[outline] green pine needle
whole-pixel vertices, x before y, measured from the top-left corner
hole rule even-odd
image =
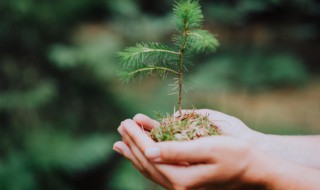
[[[133,47],[126,48],[123,52],[121,52],[118,54],[125,68],[135,68],[141,66],[142,64],[149,65],[147,64],[152,64],[152,62],[146,63],[147,62],[151,60],[149,59],[156,60],[169,60],[174,58],[175,56],[176,60],[179,53],[174,51],[173,51],[168,47],[167,46],[152,42],[153,43],[140,43]]]
[[[164,79],[169,73],[175,75],[176,82],[174,85],[178,95],[178,103],[179,111],[181,111],[181,104],[184,73],[188,72],[188,67],[193,64],[187,58],[194,53],[199,53],[209,51],[214,51],[219,45],[219,43],[215,36],[208,31],[202,30],[203,16],[200,5],[198,0],[177,0],[174,6],[173,10],[176,23],[177,34],[173,35],[173,44],[179,49],[175,50],[168,46],[153,42],[151,43],[138,43],[136,46],[127,48],[123,51],[119,53],[120,60],[124,67],[124,71],[119,74],[124,81],[129,81],[133,79],[137,76],[157,76]]]
[[[151,66],[150,67],[146,67],[134,70],[135,71],[124,71],[120,73],[119,74],[121,78],[124,82],[128,82],[133,79],[140,74],[140,75],[145,76],[157,76],[160,78],[164,79],[169,73],[174,74],[178,74],[175,70],[165,67]]]
[[[193,29],[200,28],[202,25],[203,19],[203,15],[201,10],[201,6],[200,6],[198,1],[194,0],[180,0],[175,3],[173,10],[175,17],[177,27],[178,31],[182,32],[187,22],[187,25],[188,29]]]
[[[186,33],[190,37],[189,40],[190,40],[189,43],[190,48],[195,51],[200,53],[202,52],[211,51],[215,51],[216,49],[219,45],[219,43],[215,36],[208,31],[206,30],[197,29],[199,30],[192,30]]]

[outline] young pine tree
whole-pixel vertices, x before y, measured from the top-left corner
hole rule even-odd
[[[119,53],[120,58],[125,70],[122,74],[123,80],[128,80],[132,79],[138,75],[144,75],[148,76],[155,75],[164,78],[170,74],[175,75],[178,92],[178,110],[180,114],[179,118],[169,116],[161,121],[161,127],[151,132],[152,136],[156,141],[171,140],[187,140],[197,138],[194,136],[203,136],[215,134],[212,123],[206,117],[195,114],[182,114],[182,91],[184,74],[188,71],[188,67],[192,64],[186,58],[196,53],[200,53],[214,51],[219,45],[218,41],[213,34],[206,30],[202,30],[203,16],[198,0],[179,0],[175,2],[173,10],[176,26],[176,33],[173,37],[172,41],[174,46],[163,45],[155,42],[139,43],[136,46],[127,48],[122,52]],[[199,122],[202,126],[206,125],[206,127],[198,128]]]

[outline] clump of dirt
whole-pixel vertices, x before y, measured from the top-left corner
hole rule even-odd
[[[160,126],[152,130],[150,134],[152,139],[157,142],[166,141],[185,141],[197,139],[201,137],[217,135],[221,135],[220,134],[216,126],[209,120],[208,116],[202,115],[193,112],[191,113],[186,113],[180,116],[176,116],[168,115],[160,121]]]

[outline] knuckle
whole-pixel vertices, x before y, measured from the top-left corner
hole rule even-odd
[[[167,160],[171,160],[178,157],[180,155],[175,151],[171,151],[171,149],[169,148],[165,148],[167,149],[162,149],[161,151],[161,155],[162,159]]]
[[[161,151],[161,156],[160,156],[163,161],[169,161],[173,159],[175,157],[169,153],[165,153],[164,150],[162,153]]]

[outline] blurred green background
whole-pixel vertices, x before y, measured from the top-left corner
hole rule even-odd
[[[173,95],[169,97],[171,78],[161,82],[155,78],[133,82],[124,86],[117,76],[120,66],[115,53],[126,47],[142,41],[154,41],[169,43],[170,37],[174,32],[171,12],[172,0],[52,0],[1,0],[0,5],[0,190],[74,190],[100,190],[106,189],[137,190],[160,189],[156,185],[149,182],[133,169],[131,164],[112,151],[112,144],[121,137],[115,132],[121,121],[139,112],[155,116],[155,111],[172,113],[177,98]],[[222,46],[216,53],[201,55],[193,58],[194,67],[188,74],[187,87],[191,89],[184,95],[184,108],[208,108],[222,111],[240,118],[252,128],[266,133],[285,134],[315,134],[320,132],[319,120],[320,116],[320,16],[320,3],[315,0],[201,0],[205,18],[205,28],[216,34]]]

